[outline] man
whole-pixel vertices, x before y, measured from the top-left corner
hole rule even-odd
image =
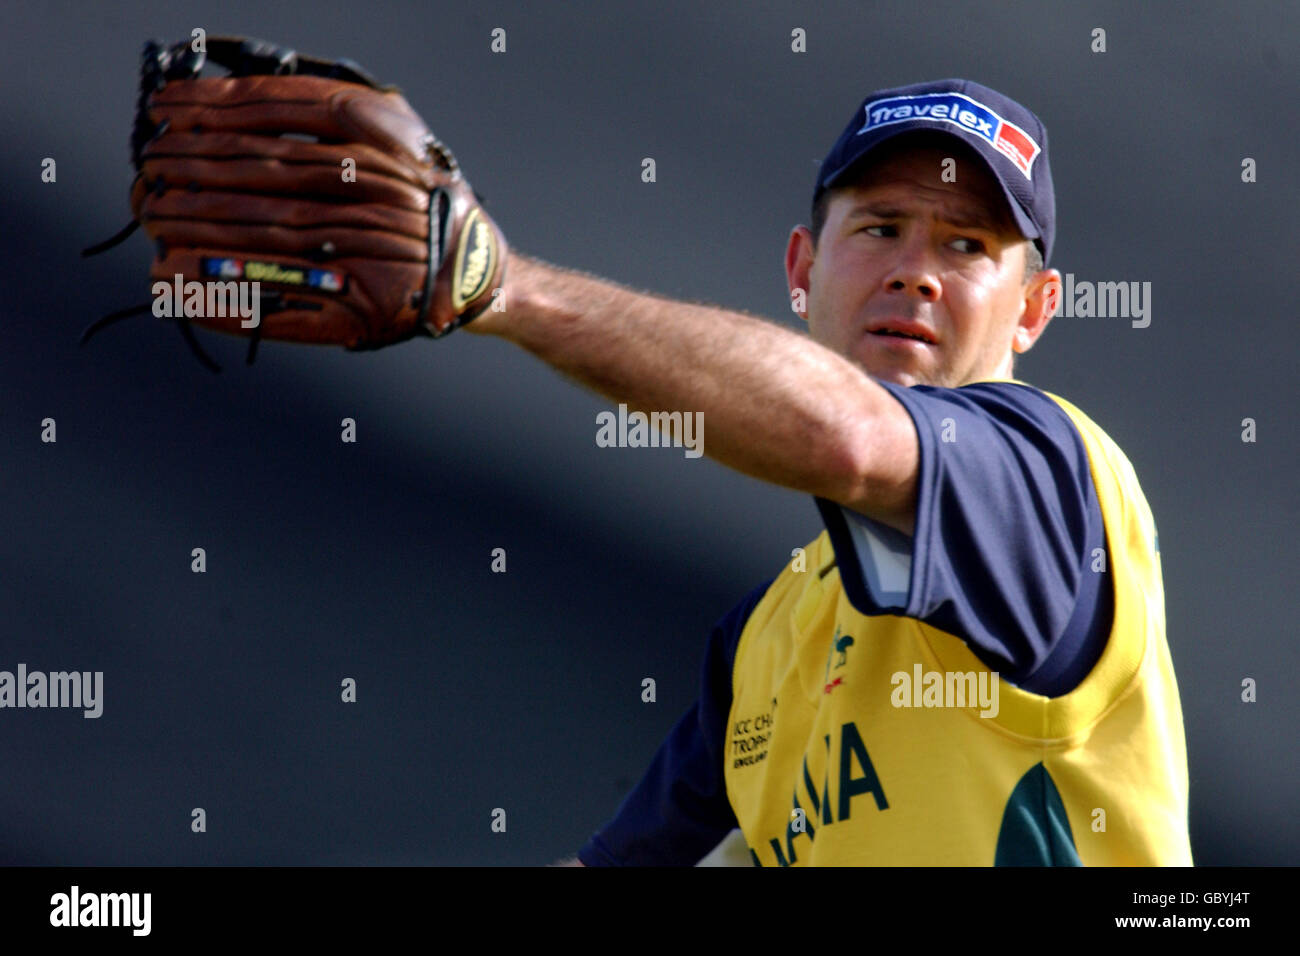
[[[514,255],[506,282],[507,311],[485,313],[465,328],[510,339],[591,388],[641,411],[702,411],[708,427],[707,454],[738,470],[815,496],[827,530],[717,623],[707,649],[700,700],[678,723],[614,819],[579,851],[581,864],[694,864],[738,827],[754,864],[1188,865],[1187,769],[1179,698],[1166,641],[1158,546],[1151,514],[1128,460],[1101,430],[1068,402],[1012,379],[1014,356],[1033,347],[1054,314],[1060,273],[1048,268],[1056,225],[1045,128],[1024,106],[974,82],[948,79],[868,95],[822,164],[814,192],[812,226],[793,229],[784,258],[793,306],[808,324],[809,337],[742,314],[649,296]]]

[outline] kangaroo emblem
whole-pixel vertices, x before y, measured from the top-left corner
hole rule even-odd
[[[854,638],[847,634],[840,636],[837,629],[837,635],[834,642],[834,648],[838,653],[837,668],[846,664],[846,657],[847,649],[854,644]]]

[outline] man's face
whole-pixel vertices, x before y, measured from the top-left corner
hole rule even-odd
[[[1027,351],[1051,318],[1045,285],[1060,274],[1048,269],[1025,282],[1026,243],[1012,223],[1001,190],[983,164],[950,147],[919,145],[887,153],[851,185],[833,192],[821,235],[814,248],[810,232],[804,226],[793,231],[787,253],[787,271],[791,287],[807,289],[806,317],[813,338],[858,364],[873,377],[903,385],[924,384],[955,387],[970,381],[1010,375],[1012,351]],[[943,160],[956,156],[956,182],[945,182]],[[924,342],[887,330],[890,325],[922,335]]]

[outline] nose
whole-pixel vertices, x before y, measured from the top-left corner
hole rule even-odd
[[[898,251],[896,260],[886,274],[883,281],[886,292],[914,295],[927,301],[937,301],[942,291],[934,257],[931,253],[928,235],[924,229],[908,230],[911,234],[897,246]]]

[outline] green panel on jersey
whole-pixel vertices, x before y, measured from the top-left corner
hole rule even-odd
[[[1055,784],[1040,762],[1025,773],[1014,789],[1006,805],[998,838],[994,866],[1081,866],[1064,805]]]

